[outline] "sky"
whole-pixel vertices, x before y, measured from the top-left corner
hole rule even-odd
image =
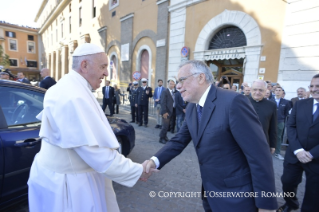
[[[38,27],[34,20],[43,0],[0,0],[0,20],[3,21],[11,23],[11,24],[24,25],[31,27]]]

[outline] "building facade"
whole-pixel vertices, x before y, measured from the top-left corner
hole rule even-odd
[[[10,24],[8,23],[0,22],[0,45],[2,45],[5,54],[9,55],[10,62],[10,66],[4,68],[8,68],[12,74],[17,75],[18,72],[23,72],[26,77],[30,80],[34,79],[38,81],[40,79],[38,57],[38,33],[37,29]]]
[[[281,83],[284,87],[288,97],[294,97],[296,88],[308,85],[312,75],[318,73],[319,67],[315,61],[318,57],[318,22],[319,2],[315,0],[186,0],[99,0],[44,0],[36,17],[40,27],[39,52],[45,56],[41,58],[41,62],[51,69],[52,75],[58,80],[71,69],[72,53],[77,46],[85,42],[89,42],[97,44],[104,48],[110,59],[110,72],[108,78],[112,84],[118,84],[123,89],[134,77],[147,78],[150,86],[156,86],[158,79],[166,80],[177,75],[178,66],[183,60],[196,59],[205,61],[210,67],[215,78],[219,79],[222,75],[226,75],[232,83],[240,85],[244,81],[250,83],[257,78]]]

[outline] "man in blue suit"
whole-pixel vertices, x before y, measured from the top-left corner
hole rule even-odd
[[[184,101],[190,102],[186,109],[186,118],[179,132],[161,149],[148,161],[146,172],[151,168],[161,168],[171,160],[182,152],[192,139],[198,158],[202,180],[203,206],[206,211],[212,211],[216,212],[225,211],[242,211],[249,212],[274,211],[277,207],[276,197],[271,195],[265,196],[267,192],[276,192],[272,160],[266,138],[256,113],[249,101],[249,99],[244,96],[229,90],[217,89],[213,84],[213,77],[210,69],[204,62],[200,61],[190,60],[180,66],[178,74],[178,83],[176,87],[180,92]],[[224,197],[219,198],[213,197],[218,192],[233,192],[232,195]],[[254,192],[250,198],[246,196],[249,192]]]
[[[156,109],[156,115],[157,123],[155,127],[156,128],[161,128],[162,126],[162,117],[160,113],[161,109],[161,93],[166,89],[161,85],[163,85],[163,81],[162,79],[158,79],[158,87],[156,88],[155,89],[153,97],[154,101],[154,106]]]
[[[40,85],[39,85],[41,88],[48,89],[52,86],[56,84],[56,81],[52,78],[50,76],[50,70],[45,68],[40,71],[40,74],[43,79],[40,83]]]

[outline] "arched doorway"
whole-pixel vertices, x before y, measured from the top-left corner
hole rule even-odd
[[[206,60],[207,65],[210,67],[216,80],[219,80],[223,76],[227,76],[231,84],[231,85],[235,84],[239,85],[243,82],[244,70],[244,56],[239,54],[235,54],[234,50],[227,53],[227,49],[231,48],[233,49],[237,47],[242,47],[247,45],[247,43],[245,35],[241,29],[237,27],[233,26],[228,26],[223,28],[216,33],[212,38],[209,43],[208,50],[216,50],[217,54],[224,54],[219,57],[213,57],[213,59]]]
[[[142,52],[140,59],[141,57],[140,65],[141,63],[140,70],[141,74],[141,78],[145,78],[148,79],[149,77],[149,55],[148,51],[144,49]]]
[[[110,65],[110,80],[113,81],[114,79],[114,82],[117,78],[117,59],[115,55],[113,55],[111,56]]]

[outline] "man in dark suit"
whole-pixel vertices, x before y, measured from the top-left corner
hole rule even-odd
[[[277,202],[275,197],[266,197],[262,196],[262,192],[275,192],[275,184],[272,160],[269,152],[269,148],[260,123],[256,113],[250,103],[248,98],[232,91],[221,89],[217,89],[213,84],[213,77],[210,69],[204,62],[200,61],[190,60],[181,65],[178,74],[178,83],[176,87],[180,92],[184,100],[189,103],[186,109],[186,117],[182,127],[178,133],[161,149],[148,161],[146,168],[146,173],[151,168],[161,168],[184,150],[192,139],[198,158],[202,178],[203,200],[203,204],[205,211],[235,211],[256,212],[259,207],[259,211],[274,211],[277,207]],[[212,195],[212,192],[233,192],[238,195],[241,192],[254,192],[254,198],[244,197],[244,196],[217,198]]]
[[[139,116],[138,118],[139,126],[142,126],[143,122],[143,115],[144,117],[144,126],[147,127],[148,121],[148,115],[149,97],[150,99],[153,95],[152,94],[152,88],[147,86],[147,80],[146,78],[142,78],[142,86],[138,88],[137,93],[137,97],[138,115]]]
[[[319,133],[319,73],[312,78],[309,88],[313,98],[311,98],[301,101],[296,101],[288,121],[287,131],[288,131],[289,146],[286,152],[284,164],[284,169],[282,177],[283,192],[294,192],[296,195],[297,188],[302,179],[303,172],[305,171],[306,177],[306,186],[305,193],[301,210],[303,212],[312,212],[319,211]],[[277,210],[280,212],[288,212],[299,208],[299,203],[295,194],[293,198],[285,197],[286,204],[282,206]]]
[[[107,106],[108,106],[110,111],[110,116],[113,116],[114,113],[113,108],[114,89],[111,85],[110,87],[110,81],[108,80],[106,80],[106,87],[105,85],[102,89],[103,97],[103,102],[102,109],[104,112]]]
[[[136,122],[137,124],[138,116],[138,109],[136,105],[137,103],[137,95],[138,83],[139,82],[135,81],[133,83],[133,88],[130,88],[130,101],[131,111],[132,121],[129,123],[134,123]]]
[[[176,128],[177,132],[179,131],[184,121],[185,117],[186,108],[187,104],[183,99],[179,91],[177,91],[175,92],[176,114]]]
[[[275,157],[280,160],[281,160],[285,159],[280,155],[282,141],[283,139],[283,134],[285,126],[285,122],[291,108],[291,104],[290,101],[286,100],[287,99],[282,98],[283,94],[283,88],[279,86],[276,86],[275,94],[275,98],[270,100],[271,101],[277,104],[277,139],[275,153]]]
[[[161,109],[160,113],[162,117],[162,128],[160,132],[159,137],[160,137],[159,142],[164,144],[168,141],[167,134],[168,129],[170,125],[172,119],[176,116],[175,103],[175,93],[174,89],[175,85],[175,81],[171,79],[171,80],[168,81],[168,88],[163,91],[160,98],[161,100]]]
[[[298,101],[306,98],[304,97],[306,93],[306,89],[302,87],[301,87],[297,89],[297,97],[291,99],[292,105],[293,107],[297,100]]]
[[[50,70],[45,68],[40,71],[40,74],[43,79],[40,83],[40,85],[39,85],[41,88],[48,89],[52,86],[56,84],[56,81],[52,78],[50,76]]]
[[[162,117],[160,113],[161,111],[161,93],[166,89],[161,85],[163,85],[163,81],[164,80],[160,79],[158,81],[158,87],[156,88],[155,89],[153,97],[154,101],[154,106],[156,109],[156,115],[157,123],[155,127],[156,128],[162,128]]]
[[[251,88],[251,97],[249,97],[250,101],[254,108],[257,114],[262,125],[265,136],[269,145],[271,154],[275,152],[276,143],[277,139],[277,108],[275,103],[264,98],[265,94],[267,90],[267,83],[262,80],[258,79],[253,82]]]
[[[29,80],[24,76],[23,72],[18,72],[17,75],[18,80],[17,81],[28,84],[31,84]]]

